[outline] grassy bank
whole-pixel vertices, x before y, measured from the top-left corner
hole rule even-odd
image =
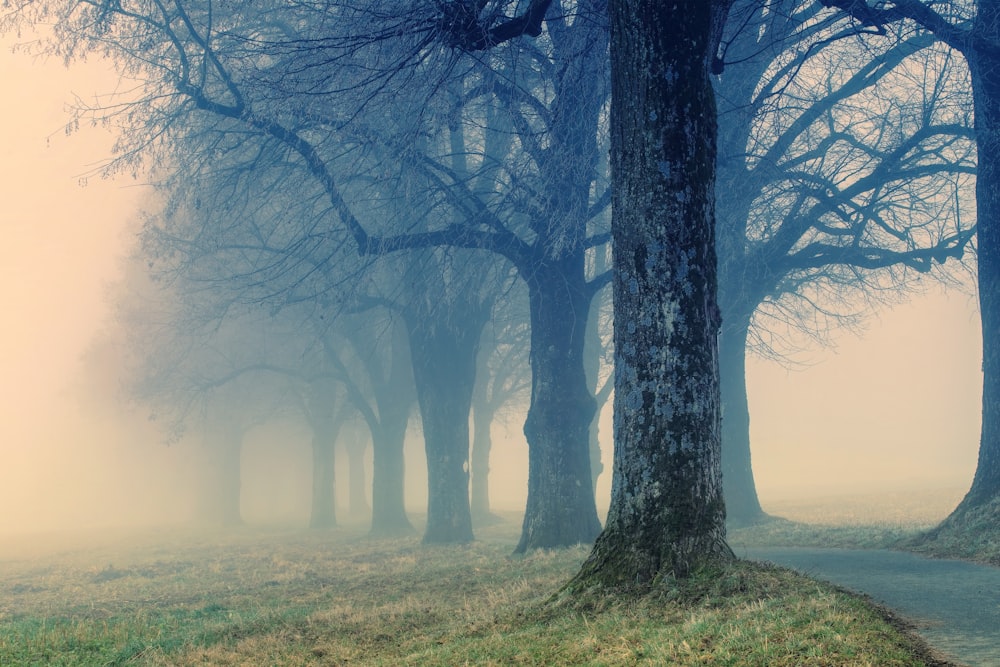
[[[416,540],[367,540],[362,529],[343,528],[328,533],[240,531],[218,534],[169,533],[107,536],[71,550],[54,542],[42,550],[34,539],[31,552],[9,542],[0,547],[0,665],[203,664],[236,665],[356,664],[361,665],[569,665],[700,664],[729,665],[923,665],[929,661],[921,646],[864,601],[784,570],[742,564],[643,600],[609,599],[587,610],[546,606],[545,601],[575,572],[588,551],[582,548],[511,558],[518,523],[512,521],[480,532],[480,540],[466,547],[424,547]]]
[[[739,552],[740,547],[768,547],[787,546],[862,549],[892,549],[910,551],[933,557],[959,559],[1000,566],[1000,499],[957,515],[951,513],[965,494],[962,488],[927,491],[920,493],[844,496],[773,504],[768,509],[772,514],[770,520],[750,527],[730,527],[729,542]]]

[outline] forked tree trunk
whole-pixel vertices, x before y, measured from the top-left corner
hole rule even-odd
[[[457,322],[439,321],[430,313],[410,320],[408,326],[414,378],[422,419],[428,475],[428,498],[427,521],[423,541],[427,543],[463,543],[472,541],[473,535],[469,491],[469,455],[470,443],[469,422],[481,329],[474,320]]]
[[[611,505],[607,523],[572,587],[635,587],[666,577],[685,577],[704,565],[733,558],[725,538],[725,514],[720,466],[720,404],[717,345],[720,320],[716,297],[716,264],[714,238],[715,105],[706,69],[720,22],[718,14],[726,3],[707,0],[611,0],[612,71],[612,146],[615,343],[615,449]]]
[[[596,408],[584,370],[584,338],[594,288],[585,281],[585,239],[598,153],[597,138],[605,97],[601,79],[607,67],[607,31],[599,20],[577,19],[569,26],[552,27],[553,69],[556,74],[549,129],[544,138],[548,144],[538,165],[541,185],[536,187],[544,213],[533,212],[531,224],[537,238],[530,253],[515,263],[528,286],[531,324],[530,363],[532,374],[531,401],[524,429],[529,449],[528,497],[518,551],[591,543],[600,530],[592,484],[588,429]],[[582,0],[573,7],[577,17],[602,17],[605,7],[603,0]]]

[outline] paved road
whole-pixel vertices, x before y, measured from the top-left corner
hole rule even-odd
[[[815,578],[827,580],[843,587],[866,594],[896,611],[915,624],[919,633],[933,646],[957,662],[974,667],[1000,667],[1000,568],[952,560],[930,559],[910,553],[884,550],[823,549],[793,547],[751,548],[734,546],[737,555],[748,559],[768,561],[795,569]]]

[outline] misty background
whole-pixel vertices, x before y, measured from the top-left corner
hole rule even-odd
[[[105,379],[89,376],[83,359],[102,329],[112,323],[109,285],[120,276],[147,188],[129,176],[103,180],[96,172],[111,152],[114,137],[102,127],[81,127],[67,134],[67,104],[115,88],[118,81],[105,62],[95,61],[67,69],[55,61],[40,62],[11,52],[14,39],[0,41],[0,80],[11,93],[0,111],[0,224],[5,240],[0,246],[0,301],[3,305],[2,354],[3,417],[0,432],[0,533],[187,521],[193,515],[199,471],[199,442],[185,439],[168,446],[143,409],[128,411]],[[834,334],[835,347],[823,349],[806,340],[793,368],[754,357],[747,362],[754,470],[763,509],[779,514],[792,503],[806,503],[851,494],[869,505],[868,518],[894,518],[895,501],[924,500],[929,522],[944,517],[969,487],[975,467],[980,425],[981,341],[975,301],[968,288],[946,291],[928,280],[926,292],[869,320],[861,336],[845,331]],[[249,522],[308,521],[311,437],[303,426],[277,421],[250,432],[243,450],[243,517]],[[491,503],[498,510],[522,511],[527,491],[527,449],[521,430],[522,419],[512,416],[495,428],[491,466]],[[420,438],[410,437],[406,457],[408,510],[421,514],[426,504],[426,475]],[[601,512],[608,504],[611,453],[610,403],[602,416],[603,474],[596,488]],[[338,482],[347,470],[338,465]]]

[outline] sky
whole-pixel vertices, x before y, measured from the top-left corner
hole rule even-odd
[[[136,429],[135,416],[119,419],[90,411],[73,392],[82,371],[80,356],[110,316],[106,296],[146,189],[130,177],[104,179],[95,173],[110,154],[113,136],[105,129],[84,127],[68,136],[64,130],[74,95],[85,98],[114,87],[115,79],[105,61],[67,69],[57,62],[38,62],[11,51],[11,39],[0,40],[0,81],[8,93],[0,107],[0,298],[4,314],[0,331],[2,414],[0,421],[0,531],[182,519],[190,504],[176,498],[191,481],[186,449],[165,447],[147,427]],[[917,499],[932,489],[960,495],[971,481],[978,445],[981,381],[981,345],[975,301],[969,295],[931,288],[926,295],[880,314],[860,338],[848,333],[836,337],[836,349],[810,349],[798,358],[805,370],[791,370],[767,360],[751,360],[748,371],[754,464],[764,509],[795,499],[899,491]],[[511,440],[503,461],[495,461],[494,471],[508,476],[509,483],[494,482],[492,489],[514,489],[510,498],[497,498],[497,505],[521,506],[526,483],[526,449],[514,424],[497,434]],[[282,476],[258,457],[243,484],[282,483],[277,491],[301,488],[291,473]],[[599,496],[607,498],[607,475],[599,484]],[[296,455],[300,467],[309,459],[304,449]],[[419,478],[420,464],[412,466],[411,480]]]

